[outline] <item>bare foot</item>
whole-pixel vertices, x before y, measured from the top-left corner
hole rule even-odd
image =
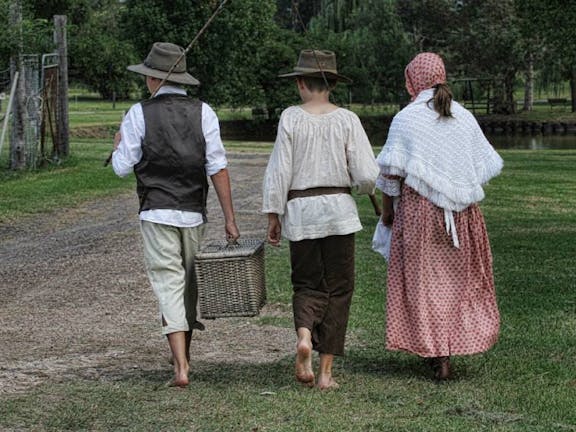
[[[304,340],[300,340],[297,344],[297,351],[296,358],[295,371],[296,379],[300,382],[310,387],[314,386],[314,373],[312,367],[312,346],[308,341]]]
[[[331,390],[339,388],[339,384],[330,376],[320,375],[318,380],[317,387],[321,390]]]
[[[188,375],[189,371],[189,367],[178,367],[178,365],[175,365],[174,370],[174,374],[175,372],[174,378],[171,382],[171,386],[178,387],[182,387],[180,388],[186,387],[189,383],[189,379]]]
[[[187,387],[189,383],[189,379],[187,375],[176,375],[174,379],[170,381],[169,386],[174,387],[178,387],[182,388]]]

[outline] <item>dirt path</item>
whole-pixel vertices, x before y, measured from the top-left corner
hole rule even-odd
[[[6,394],[24,391],[39,383],[86,377],[118,376],[135,369],[152,370],[167,370],[167,345],[159,332],[155,299],[149,286],[143,265],[135,193],[131,191],[115,197],[87,203],[77,208],[31,217],[16,225],[0,226],[0,393]],[[294,337],[292,329],[256,325],[256,319],[239,318],[204,321],[207,331],[194,333],[192,362],[211,361],[261,362],[274,361],[292,354]],[[259,213],[261,180],[268,156],[229,154],[235,209],[243,238],[264,238],[266,219]],[[208,239],[223,238],[223,225],[215,193],[210,189]],[[276,305],[267,305],[261,314],[289,316],[289,312]]]

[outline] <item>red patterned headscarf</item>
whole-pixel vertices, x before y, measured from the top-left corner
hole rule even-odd
[[[438,84],[446,83],[446,74],[444,64],[442,58],[434,53],[426,52],[419,54],[409,63],[405,69],[406,88],[413,99],[422,91],[432,87]]]

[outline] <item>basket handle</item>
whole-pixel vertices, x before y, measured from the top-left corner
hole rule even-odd
[[[231,248],[240,246],[239,242],[235,239],[227,239],[227,245],[225,246],[226,250],[227,248]]]

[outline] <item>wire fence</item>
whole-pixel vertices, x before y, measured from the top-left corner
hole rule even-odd
[[[58,69],[58,54],[28,54],[22,56],[22,69],[20,77],[23,93],[23,137],[23,151],[27,168],[34,169],[50,159],[55,155],[56,143],[56,126],[55,114],[56,110]],[[7,115],[12,115],[10,131],[10,142],[15,142],[17,138],[17,129],[15,125],[15,116],[5,111],[4,105],[7,105],[7,96],[12,85],[9,69],[0,71],[0,119]]]

